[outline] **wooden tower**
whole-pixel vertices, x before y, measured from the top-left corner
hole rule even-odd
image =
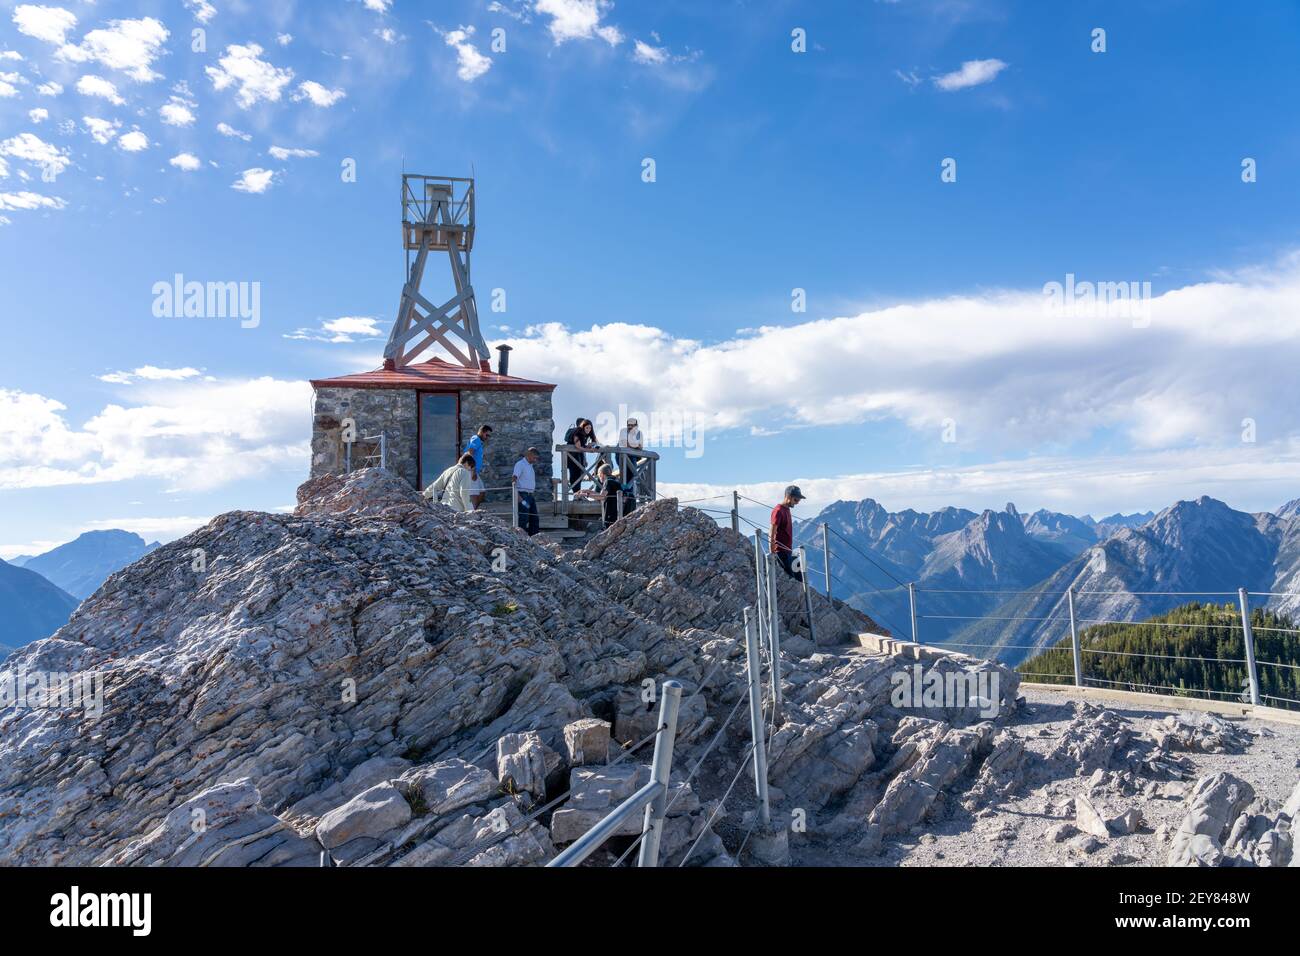
[[[480,331],[474,293],[470,278],[470,256],[475,234],[474,179],[406,174],[402,178],[403,240],[408,263],[398,311],[384,354],[383,367],[390,370],[403,368],[436,342],[468,369],[490,371],[490,353]],[[439,307],[420,292],[430,254],[445,251],[450,264],[455,294]]]

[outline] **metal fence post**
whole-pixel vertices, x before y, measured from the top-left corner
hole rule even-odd
[[[762,546],[761,531],[755,530],[754,535],[754,555],[756,575],[756,593],[754,606],[757,610],[757,623],[760,645],[765,644],[767,639],[766,631],[767,627],[764,610],[767,606],[766,589],[767,584],[766,563]]]
[[[386,443],[386,433],[382,431],[379,436],[380,442],[380,465],[381,469],[386,469],[386,452],[387,448]]]
[[[908,583],[908,591],[911,622],[912,642],[920,644],[917,622],[915,591],[914,583]]]
[[[1254,705],[1260,705],[1260,696],[1255,654],[1253,631],[1250,619],[1249,599],[1245,588],[1239,588],[1239,599],[1244,637],[1244,644],[1248,671],[1250,702]]]
[[[767,767],[759,672],[760,665],[757,632],[752,612],[756,609],[746,607],[744,613],[750,708],[751,712],[751,732],[754,750],[754,770],[757,796],[759,801],[759,822],[764,829],[770,826],[770,811],[767,776]]]
[[[830,553],[829,532],[827,523],[823,522],[822,525],[823,549],[825,593],[828,600],[832,598],[832,589],[830,565]]]
[[[1081,648],[1077,628],[1074,601],[1074,592],[1072,586],[1067,589],[1067,597],[1073,657],[1074,681],[1076,686],[1083,687],[1081,665]]]
[[[651,781],[663,786],[655,799],[645,809],[642,840],[639,850],[638,867],[658,867],[659,849],[666,809],[670,780],[672,758],[682,690],[682,686],[678,681],[668,680],[662,686],[659,726],[663,729],[656,739],[652,763]]]
[[[519,492],[517,483],[512,482],[511,488],[512,492],[512,524],[514,528],[519,528]]]
[[[739,525],[739,498],[738,491],[733,490],[733,506],[731,510],[731,520],[732,530],[738,534],[740,530]]]
[[[800,570],[805,606],[807,615],[810,638],[813,644],[817,645],[808,577],[809,568],[805,546],[800,546],[798,550]]]
[[[768,626],[770,649],[770,674],[774,712],[774,725],[778,720],[783,707],[782,676],[780,658],[780,623],[775,572],[775,558],[769,556],[766,565],[769,622]]]

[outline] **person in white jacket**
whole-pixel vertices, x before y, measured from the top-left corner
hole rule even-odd
[[[456,511],[467,512],[474,510],[472,499],[472,476],[475,465],[474,454],[466,452],[456,463],[447,469],[423,491],[423,496],[432,501],[439,501]]]

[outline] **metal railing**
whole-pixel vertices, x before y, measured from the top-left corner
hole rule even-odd
[[[1218,592],[1136,592],[1067,588],[1059,592],[1036,589],[925,588],[914,582],[905,582],[886,565],[823,521],[820,525],[821,568],[811,567],[806,546],[794,547],[807,588],[810,575],[820,579],[822,593],[833,601],[835,591],[887,627],[895,636],[908,635],[914,643],[924,643],[923,621],[1036,621],[1039,633],[1055,624],[1068,629],[1071,672],[1064,676],[1078,686],[1128,684],[1135,690],[1158,693],[1167,689],[1181,695],[1196,693],[1232,697],[1253,705],[1276,704],[1300,707],[1300,681],[1286,682],[1275,676],[1270,685],[1282,688],[1275,694],[1266,693],[1260,678],[1260,667],[1300,674],[1300,664],[1259,658],[1256,632],[1288,634],[1300,638],[1300,628],[1251,623],[1250,597],[1296,597],[1293,593],[1253,592],[1243,588]],[[1242,658],[1205,657],[1175,653],[1149,654],[1090,647],[1080,625],[1154,626],[1172,628],[1223,627],[1227,624],[1202,625],[1078,616],[1075,604],[1082,596],[1124,594],[1139,597],[1235,597],[1240,620],[1232,627],[1239,632],[1243,650]],[[1243,689],[1239,692],[1208,686],[1190,688],[1110,680],[1087,673],[1086,660],[1089,656],[1150,657],[1244,667]],[[983,614],[923,613],[922,596],[939,593],[999,595],[1005,600],[1024,595],[1060,598],[1044,617],[1004,612],[996,605]],[[942,633],[929,639],[944,648],[965,649],[971,654],[993,656],[1002,650],[1030,651],[1045,654],[1064,649],[1062,642],[1048,643],[1035,636],[1033,644],[964,643]],[[701,504],[696,506],[739,533],[742,523],[754,528],[757,540],[763,529],[740,512],[743,500],[766,509],[773,506],[734,491],[729,495],[716,495],[693,500],[701,502],[730,499],[729,511]],[[884,606],[900,612],[906,623],[901,628],[880,611]],[[843,559],[852,552],[862,559],[859,567]],[[1022,675],[1063,679],[1061,674],[1034,674],[1021,670]],[[863,569],[886,579],[886,584],[871,580]],[[837,571],[857,579],[846,582]],[[831,539],[841,546],[837,555]],[[1148,616],[1162,612],[1149,609]]]
[[[677,681],[665,681],[659,729],[612,762],[617,763],[652,737],[657,737],[650,781],[625,800],[547,865],[558,867],[578,865],[588,858],[638,812],[645,812],[641,834],[614,863],[618,865],[640,844],[638,866],[657,866],[661,831],[669,810],[687,790],[745,702],[749,704],[751,742],[743,752],[731,781],[699,834],[686,851],[678,865],[684,867],[724,807],[744,771],[753,763],[756,804],[753,821],[741,844],[741,853],[756,828],[771,829],[770,791],[768,781],[768,746],[782,710],[780,619],[775,573],[776,558],[761,551],[761,539],[755,534],[755,603],[742,610],[746,663],[746,693],[740,696],[679,786],[677,794],[668,802],[672,754],[681,689]],[[701,681],[691,700],[700,694],[727,660],[724,656]],[[767,663],[768,684],[765,696],[762,679],[764,659]]]
[[[581,485],[589,481],[594,488],[599,485],[598,472],[602,464],[609,463],[616,469],[621,483],[631,474],[631,480],[625,483],[623,492],[617,496],[617,516],[621,519],[624,513],[624,497],[630,497],[636,502],[653,501],[656,497],[658,453],[651,450],[615,445],[580,446],[557,444],[554,450],[560,454],[560,467],[552,480],[555,488],[555,507],[568,513],[570,501],[583,500],[600,501],[599,497],[590,497],[589,491],[580,499]],[[594,456],[589,463],[588,456]]]
[[[666,811],[672,759],[681,697],[682,685],[673,679],[662,684],[660,719],[652,764],[651,779],[546,865],[553,867],[576,867],[597,850],[629,820],[639,813],[643,813],[638,867],[658,867],[659,848]]]
[[[387,443],[386,434],[382,431],[376,435],[362,436],[355,441],[368,442],[378,442],[377,447],[374,453],[362,457],[363,467],[370,467],[373,462],[381,468],[387,468]],[[345,473],[351,474],[352,469],[352,448],[355,442],[344,440],[345,452]]]

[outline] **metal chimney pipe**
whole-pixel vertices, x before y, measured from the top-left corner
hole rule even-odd
[[[498,374],[503,376],[508,375],[509,361],[509,354],[512,349],[507,343],[496,347],[499,352],[498,369]]]

